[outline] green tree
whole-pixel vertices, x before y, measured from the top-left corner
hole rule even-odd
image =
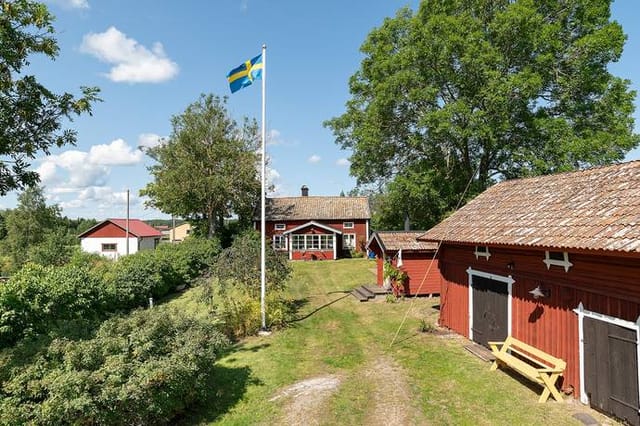
[[[234,213],[243,218],[251,217],[260,192],[256,150],[258,146],[258,127],[255,120],[244,119],[241,126],[230,118],[226,106],[226,99],[211,95],[201,95],[199,100],[188,106],[185,112],[172,118],[173,133],[164,143],[146,151],[157,163],[149,168],[154,180],[141,191],[141,195],[150,197],[147,204],[167,213],[184,218],[193,224],[205,224],[209,238],[223,226],[224,219]]]
[[[39,181],[38,173],[29,169],[31,161],[40,150],[48,154],[50,147],[76,143],[76,132],[68,129],[62,130],[62,122],[85,112],[91,113],[91,105],[97,100],[98,88],[81,87],[82,96],[76,98],[71,93],[55,94],[40,84],[34,76],[24,74],[24,68],[29,65],[29,57],[34,54],[43,54],[52,59],[58,55],[59,48],[54,37],[53,17],[42,3],[26,0],[0,0],[0,157],[0,196],[14,189],[22,189]]]
[[[335,133],[337,145],[352,151],[351,172],[361,184],[374,183],[384,188],[387,217],[402,217],[405,213],[422,224],[429,225],[453,208],[469,183],[467,198],[481,191],[499,179],[551,173],[620,161],[628,151],[638,145],[638,135],[633,133],[634,92],[629,89],[629,81],[613,76],[607,69],[608,64],[619,59],[626,38],[619,24],[610,20],[610,0],[422,0],[417,11],[404,8],[370,33],[361,48],[364,58],[359,69],[349,80],[351,96],[344,114],[324,123]]]
[[[60,215],[60,209],[57,205],[47,206],[42,188],[35,186],[27,189],[18,196],[18,206],[14,209],[7,212],[5,216],[6,236],[3,243],[3,249],[11,258],[13,265],[13,269],[19,268],[27,259],[29,249],[44,241],[46,236],[58,226]]]

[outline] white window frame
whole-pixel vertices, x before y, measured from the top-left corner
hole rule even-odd
[[[102,243],[101,246],[101,252],[111,253],[113,252],[117,252],[117,243]],[[115,248],[111,249],[105,249],[105,246],[112,246]]]
[[[546,265],[548,270],[552,266],[559,266],[564,267],[566,273],[574,265],[569,260],[568,252],[564,251],[563,254],[563,260],[553,259],[550,256],[551,251],[545,251],[545,258],[543,261]],[[560,253],[560,251],[556,251],[558,252],[553,253]]]
[[[286,230],[286,224],[282,223],[276,223],[274,226],[274,230],[278,231],[282,231]]]
[[[355,225],[354,222],[350,221],[351,222],[343,222],[343,229],[354,229]]]
[[[354,233],[350,234],[343,234],[343,238],[342,240],[343,244],[343,249],[347,249],[351,250],[356,248],[356,235],[357,234]],[[352,245],[349,244],[349,240],[351,240],[352,244]]]
[[[292,240],[291,249],[294,251],[326,251],[334,249],[334,234],[292,234]]]
[[[474,254],[477,260],[480,257],[484,257],[488,261],[491,255],[491,254],[488,246],[475,246]],[[484,248],[484,250],[482,251],[478,249],[480,248]]]
[[[288,240],[285,235],[279,234],[277,234],[272,236],[272,245],[274,250],[287,250],[288,248]],[[277,240],[281,243],[280,247],[276,241]]]

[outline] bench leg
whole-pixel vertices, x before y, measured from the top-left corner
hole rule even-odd
[[[556,382],[560,375],[556,373],[550,374],[552,375],[546,374],[539,375],[544,383],[544,388],[543,392],[540,397],[538,402],[542,403],[546,402],[549,396],[552,395],[557,402],[563,402],[562,396],[555,386],[555,382]]]
[[[492,364],[490,368],[490,371],[494,371],[498,369],[498,362],[496,358]]]

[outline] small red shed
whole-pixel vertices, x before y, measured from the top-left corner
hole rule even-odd
[[[640,352],[640,162],[636,161],[587,170],[533,178],[505,181],[490,188],[418,239],[441,243],[438,263],[442,276],[440,324],[484,345],[493,340],[500,341],[510,335],[567,362],[562,388],[573,392],[583,402],[635,425],[640,424],[639,364]]]
[[[375,253],[377,261],[377,285],[384,286],[384,262],[389,261],[408,275],[408,280],[405,284],[405,295],[431,295],[440,293],[440,274],[437,264],[436,254],[437,250],[437,243],[422,241],[418,241],[417,237],[424,234],[424,231],[378,231],[373,233],[367,244],[367,248]]]

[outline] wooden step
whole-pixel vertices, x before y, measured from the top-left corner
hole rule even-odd
[[[389,289],[385,289],[384,287],[376,285],[377,284],[367,284],[362,286],[374,294],[377,295],[381,294],[382,295],[388,294],[392,291]]]
[[[371,291],[367,288],[365,286],[361,286],[355,289],[360,292],[363,296],[365,296],[369,298],[373,298],[375,297],[375,293]]]
[[[361,302],[365,302],[369,300],[369,297],[363,295],[359,292],[357,288],[351,291],[351,294],[357,299]]]

